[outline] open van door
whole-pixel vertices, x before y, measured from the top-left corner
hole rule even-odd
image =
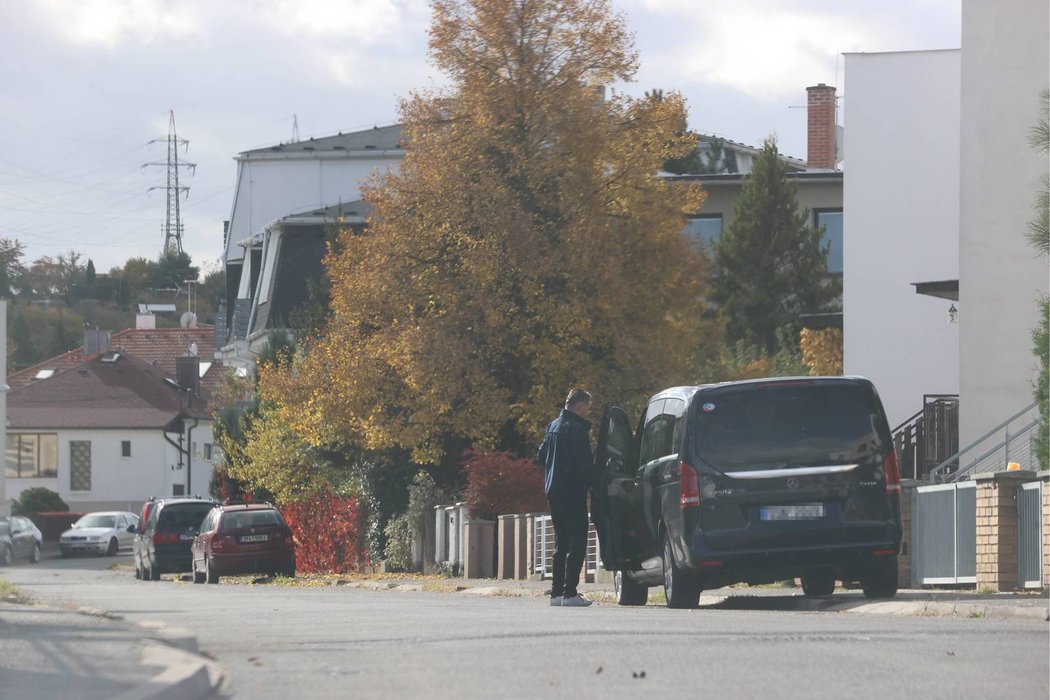
[[[630,505],[627,501],[634,490],[634,473],[637,461],[634,454],[634,436],[626,413],[617,406],[607,405],[604,409],[597,440],[595,459],[595,474],[590,492],[592,517],[599,538],[601,561],[607,571],[615,571],[625,568],[624,543],[622,538],[624,517],[628,515]]]

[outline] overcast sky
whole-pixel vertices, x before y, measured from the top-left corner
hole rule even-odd
[[[166,159],[165,145],[146,143],[167,136],[169,109],[175,112],[179,136],[190,141],[183,158],[197,165],[196,174],[181,181],[192,189],[182,203],[185,249],[204,269],[216,269],[222,250],[222,221],[229,218],[236,172],[233,158],[238,152],[290,140],[296,114],[301,139],[396,122],[396,98],[444,82],[425,56],[430,7],[426,0],[0,0],[0,238],[16,238],[26,246],[25,263],[72,249],[93,260],[101,273],[133,256],[155,258],[163,245],[164,191],[146,191],[165,184],[165,169],[140,165]],[[783,153],[805,159],[805,87],[822,82],[840,87],[840,123],[849,103],[843,87],[842,52],[958,48],[960,41],[960,0],[611,0],[635,33],[642,64],[635,83],[618,88],[636,96],[651,88],[681,91],[688,99],[690,128],[752,145],[776,132]]]

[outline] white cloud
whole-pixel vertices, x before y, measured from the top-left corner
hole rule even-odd
[[[870,17],[863,19],[829,8],[822,11],[812,4],[770,1],[716,3],[700,0],[640,0],[645,10],[668,20],[669,26],[689,28],[689,38],[645,53],[643,59],[658,64],[677,81],[712,84],[732,88],[754,98],[768,101],[786,98],[798,93],[800,85],[834,81],[837,56],[842,52],[869,49],[877,42],[878,30]]]
[[[379,43],[388,39],[391,32],[397,31],[402,17],[402,3],[395,0],[277,0],[266,5],[261,16],[276,29],[284,33],[355,40],[367,44]]]
[[[203,30],[197,0],[174,2],[169,0],[37,0],[39,9],[50,27],[71,43],[112,49],[126,41],[145,43],[164,37],[184,38],[201,34]]]

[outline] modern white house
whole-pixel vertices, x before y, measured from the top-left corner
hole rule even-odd
[[[1021,0],[1007,4],[962,0],[962,49],[846,55],[845,72],[849,142],[844,192],[844,372],[874,379],[894,425],[922,408],[925,394],[958,394],[958,444],[963,449],[1032,403],[1039,362],[1033,355],[1031,333],[1039,321],[1037,299],[1048,292],[1049,265],[1025,241],[1026,224],[1033,216],[1032,204],[1048,163],[1027,143],[1030,130],[1039,117],[1040,94],[1050,83],[1050,9],[1044,0]]]
[[[57,370],[54,374],[9,391],[4,478],[8,503],[30,487],[44,487],[58,493],[73,511],[128,510],[135,512],[149,496],[207,495],[213,468],[220,454],[214,448],[211,419],[204,399],[199,394],[199,359],[193,355],[179,358],[178,381],[153,364],[114,350],[87,356],[77,364]]]
[[[273,284],[280,278],[289,279],[279,271],[286,264],[293,277],[297,275],[301,287],[304,280],[290,269],[300,270],[304,265],[320,270],[320,260],[324,253],[323,228],[329,222],[326,217],[339,218],[338,210],[356,211],[361,199],[361,185],[371,176],[397,171],[403,157],[402,125],[378,127],[351,133],[282,144],[243,152],[237,156],[237,180],[231,216],[226,228],[223,254],[227,278],[225,312],[217,321],[217,341],[224,365],[246,369],[254,364],[254,356],[265,343],[269,326],[269,308],[258,308],[272,299]],[[322,226],[305,236],[305,245],[285,243],[297,234],[291,230],[304,222],[308,228]],[[288,297],[301,301],[301,291],[297,288]],[[363,215],[346,213],[363,222]],[[300,254],[295,262],[288,261],[297,252]],[[322,237],[318,246],[318,230]],[[301,235],[302,227],[295,229]]]

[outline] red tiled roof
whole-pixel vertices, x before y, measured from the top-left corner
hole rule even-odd
[[[74,367],[66,369],[45,380],[40,380],[13,390],[8,394],[8,428],[15,429],[101,428],[160,428],[166,426],[181,413],[192,418],[208,419],[205,401],[198,397],[193,397],[167,381],[168,377],[158,367],[130,356],[118,355],[114,361],[106,361],[115,354],[107,353],[86,360]]]
[[[222,381],[224,374],[222,363],[213,360],[215,345],[215,327],[196,327],[198,328],[126,329],[112,335],[111,348],[156,366],[173,378],[176,373],[176,358],[187,354],[191,345],[196,344],[199,358],[204,362],[213,362],[201,379],[201,390],[209,396]],[[56,373],[76,366],[88,358],[81,347],[9,375],[6,382],[13,390],[40,381],[35,377],[41,370],[54,369]]]

